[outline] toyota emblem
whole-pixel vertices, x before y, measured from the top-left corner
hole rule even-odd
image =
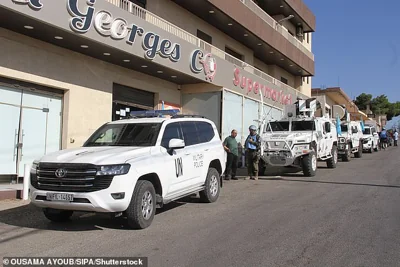
[[[61,169],[57,169],[55,172],[55,176],[58,178],[62,178],[66,176],[67,171],[65,169],[59,168]]]

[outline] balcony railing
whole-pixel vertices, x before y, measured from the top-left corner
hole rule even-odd
[[[300,41],[289,33],[287,29],[282,26],[255,3],[251,0],[240,0],[241,2],[251,10],[259,17],[263,20],[278,32],[290,42],[304,53],[309,57],[314,60],[314,54]]]
[[[192,44],[197,46],[203,50],[209,52],[218,57],[234,64],[239,67],[241,67],[246,71],[262,78],[276,85],[280,88],[284,89],[284,88],[296,91],[298,91],[256,68],[238,59],[218,48],[202,40],[188,32],[169,22],[134,4],[128,0],[105,0],[110,3],[125,10],[138,17],[170,33]]]

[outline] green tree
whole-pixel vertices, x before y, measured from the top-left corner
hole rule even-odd
[[[382,115],[383,114],[387,114],[389,111],[391,107],[391,104],[388,99],[386,95],[381,95],[372,99],[371,104],[371,110],[372,110],[374,114]]]
[[[367,105],[370,104],[373,98],[374,97],[370,94],[367,94],[363,93],[358,96],[357,96],[355,101],[354,102],[360,110],[365,110],[367,109]]]
[[[390,120],[394,117],[400,115],[400,102],[398,101],[394,103],[392,103],[390,104],[389,111],[387,113],[387,119]]]

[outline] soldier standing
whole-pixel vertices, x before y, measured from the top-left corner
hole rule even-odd
[[[247,160],[248,176],[250,176],[244,179],[246,180],[249,178],[253,180],[258,180],[258,166],[260,158],[261,140],[260,136],[257,133],[257,128],[255,125],[251,125],[249,128],[250,133],[245,142],[245,146],[247,153]]]

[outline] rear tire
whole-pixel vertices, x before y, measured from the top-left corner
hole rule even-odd
[[[126,211],[128,225],[134,229],[144,229],[150,226],[154,218],[156,210],[156,195],[154,187],[152,183],[148,181],[144,180],[139,180],[136,184],[130,203]]]
[[[58,222],[56,223],[64,222],[68,221],[73,214],[73,211],[67,210],[62,210],[47,208],[43,209],[43,211],[46,218],[53,222]]]
[[[221,187],[220,184],[220,176],[218,171],[214,168],[209,168],[207,175],[207,177],[205,183],[205,188],[203,191],[199,192],[201,202],[207,203],[211,203],[216,202],[219,196]]]
[[[327,167],[332,169],[335,168],[336,168],[338,159],[338,150],[336,145],[333,145],[331,155],[332,153],[332,157],[326,161],[327,165]]]
[[[315,151],[311,152],[307,155],[303,157],[302,162],[302,167],[304,175],[304,176],[308,177],[312,177],[316,175],[317,165],[317,159]]]

